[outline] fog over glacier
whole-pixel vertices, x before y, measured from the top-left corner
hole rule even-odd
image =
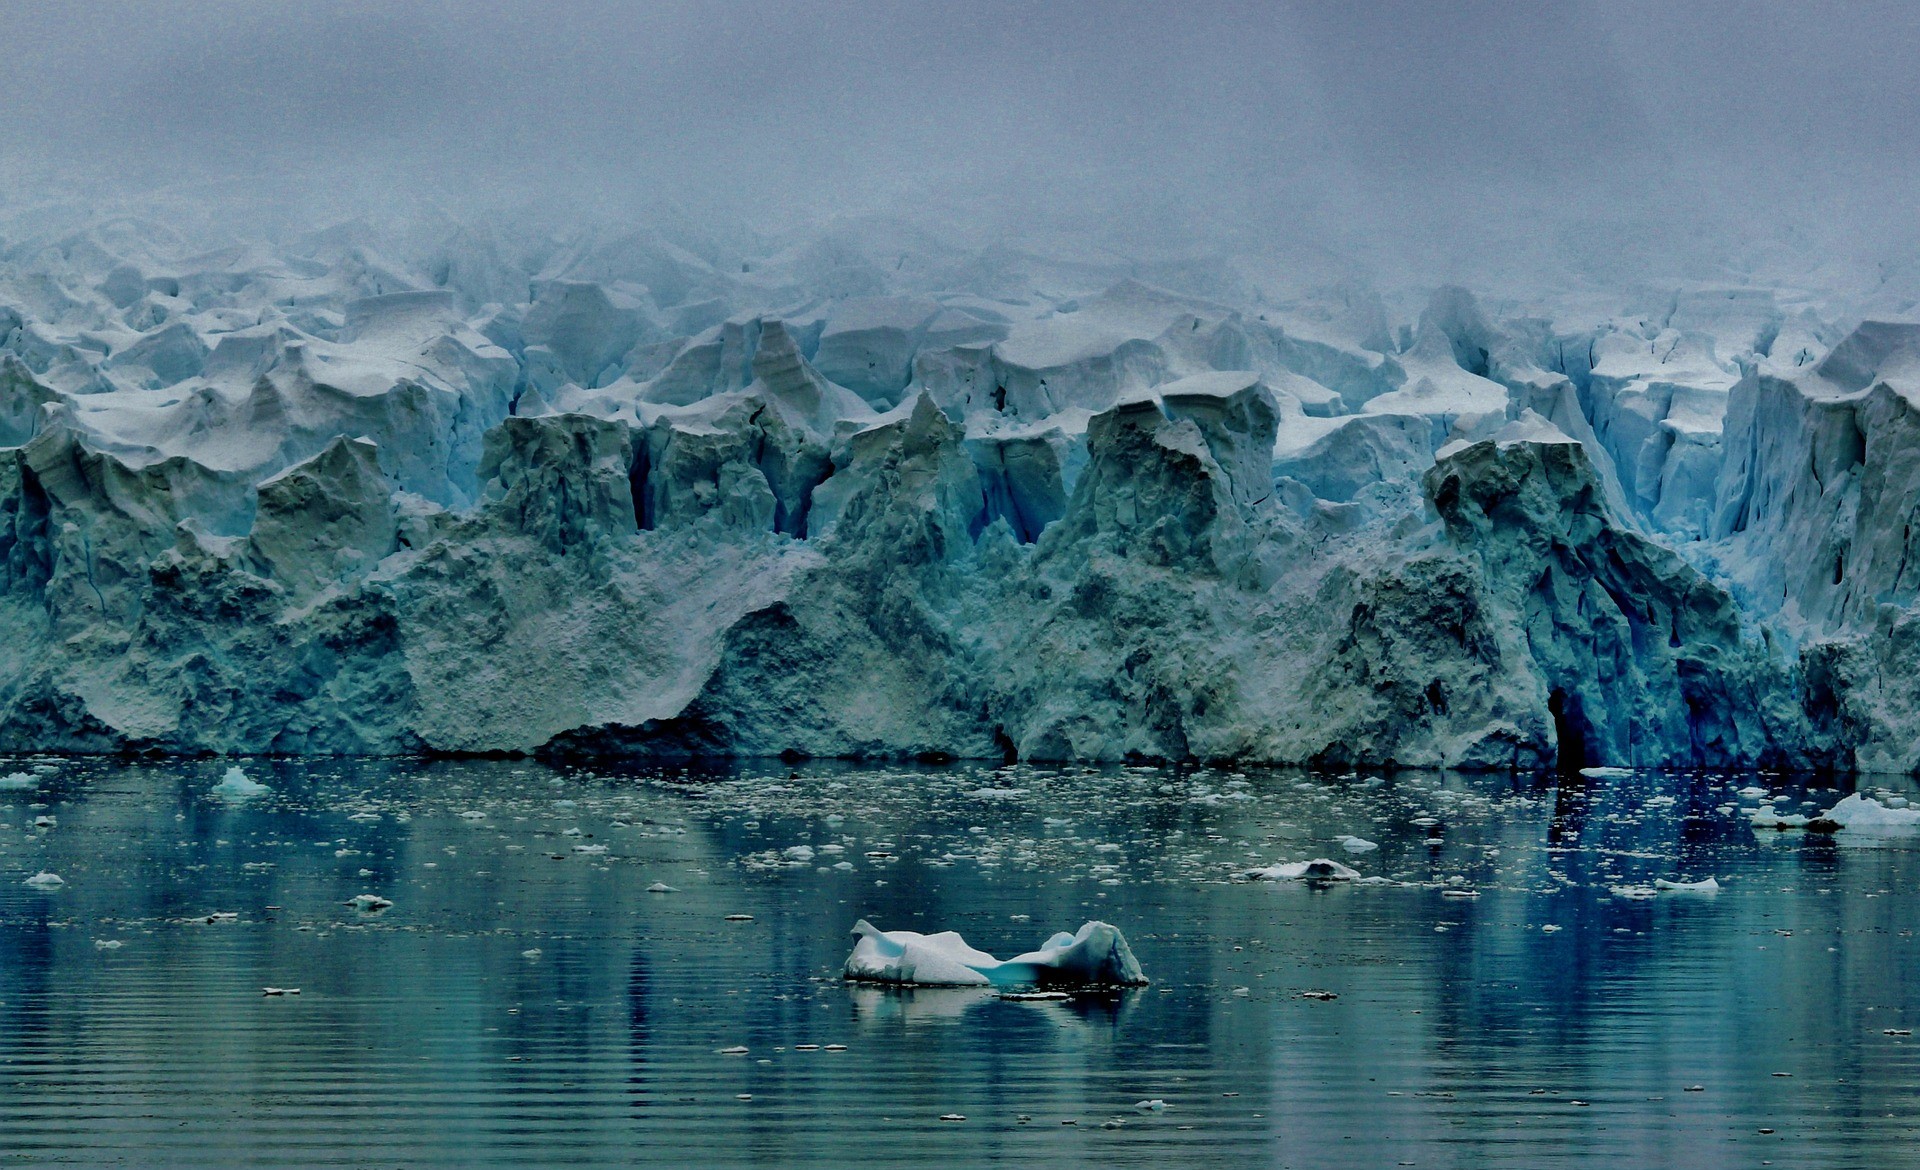
[[[1241,5],[447,4],[11,6],[8,133],[0,144],[0,620],[0,747],[294,753],[507,752],[1262,761],[1514,768],[1642,765],[1910,770],[1920,763],[1920,537],[1919,89],[1909,79],[1920,17],[1898,4]]]
[[[318,218],[448,206],[493,212],[527,201],[612,216],[648,212],[664,200],[714,227],[795,228],[846,215],[899,215],[965,234],[1095,234],[1103,246],[1326,250],[1384,275],[1428,282],[1500,270],[1488,246],[1615,278],[1771,260],[1768,244],[1803,245],[1789,263],[1886,258],[1890,244],[1910,245],[1920,97],[1909,77],[1920,17],[1896,2],[1825,8],[1783,3],[1360,4],[843,4],[579,3],[103,4],[87,8],[30,0],[9,9],[8,184],[13,198],[162,192],[204,206],[237,203]]]

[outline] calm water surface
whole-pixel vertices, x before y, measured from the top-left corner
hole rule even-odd
[[[0,1166],[1031,1165],[1059,1157],[1109,1166],[1453,1167],[1650,1166],[1920,1167],[1920,1016],[1915,845],[1750,830],[1751,784],[1824,806],[1838,795],[1760,780],[1674,776],[1592,781],[1584,792],[1506,779],[1157,770],[763,768],[714,774],[554,771],[528,763],[244,765],[272,794],[236,805],[208,795],[227,765],[0,760],[0,774],[38,768],[36,789],[0,792]],[[863,915],[884,928],[951,929],[1002,955],[1096,917],[1122,927],[1154,985],[1119,995],[1031,1003],[970,991],[883,991],[840,982],[852,922]],[[1386,883],[1325,885],[1234,881],[1239,870],[1328,855]],[[1625,887],[1711,875],[1720,893],[1626,897]],[[360,893],[392,900],[375,914],[347,904]],[[45,871],[65,882],[49,891],[25,883]],[[1342,833],[1379,845],[1349,853]]]

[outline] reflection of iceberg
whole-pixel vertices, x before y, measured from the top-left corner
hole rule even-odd
[[[910,1025],[959,1020],[970,1008],[993,1001],[993,991],[983,986],[885,988],[868,985],[855,985],[850,990],[856,1017],[867,1021],[896,1020]]]
[[[1920,809],[1890,807],[1871,797],[1856,793],[1847,797],[1819,817],[1818,821],[1831,823],[1823,826],[1850,832],[1889,835],[1920,832]]]
[[[859,939],[845,966],[847,979],[928,986],[1015,986],[1027,984],[1140,985],[1147,982],[1123,934],[1115,927],[1099,921],[1085,923],[1075,934],[1056,933],[1037,950],[1003,961],[969,946],[959,934],[951,931],[930,935],[909,931],[883,932],[862,919],[853,928]]]

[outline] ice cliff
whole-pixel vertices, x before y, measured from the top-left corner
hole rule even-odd
[[[894,231],[753,247],[655,231],[521,238],[468,227],[379,231],[363,225],[212,250],[124,219],[64,232],[0,222],[0,749],[251,753],[525,752],[1265,761],[1518,768],[1643,765],[1915,770],[1920,764],[1920,326],[1913,301],[1735,285],[1512,301],[1446,288],[1390,299],[1352,285],[1273,293],[1226,261],[1182,265],[955,247]]]

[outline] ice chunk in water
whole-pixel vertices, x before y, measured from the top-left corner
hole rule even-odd
[[[1709,877],[1702,880],[1690,882],[1665,879],[1656,879],[1654,885],[1659,891],[1706,893],[1719,892],[1720,886],[1715,877]]]
[[[53,890],[62,887],[66,882],[58,875],[45,870],[25,879],[24,885],[41,890]]]
[[[1273,866],[1249,870],[1242,873],[1241,877],[1246,880],[1287,881],[1303,880],[1312,881],[1350,881],[1360,877],[1358,870],[1324,857],[1307,861],[1277,864]]]
[[[33,774],[26,772],[16,772],[0,777],[0,790],[17,790],[37,788],[38,780]]]
[[[1821,815],[1818,820],[1832,823],[1843,831],[1876,834],[1896,834],[1920,832],[1920,809],[1891,807],[1871,797],[1856,793],[1847,797]]]
[[[214,795],[226,799],[244,799],[263,795],[269,792],[271,788],[248,778],[239,767],[235,766],[228,769],[220,782],[211,790]]]
[[[1091,921],[1072,934],[1057,932],[1038,949],[1003,961],[968,945],[958,933],[949,931],[931,935],[908,931],[881,931],[863,919],[852,930],[859,939],[845,966],[846,979],[932,986],[1013,986],[1029,984],[1094,984],[1143,985],[1148,982],[1121,931],[1108,923]]]

